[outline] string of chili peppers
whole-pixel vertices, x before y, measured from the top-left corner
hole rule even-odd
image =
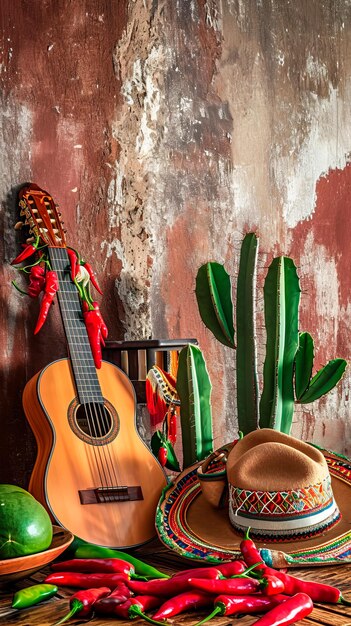
[[[69,257],[71,278],[78,290],[82,303],[83,316],[96,368],[100,370],[102,361],[102,347],[105,346],[105,341],[108,335],[108,330],[101,314],[98,302],[93,300],[91,295],[90,284],[102,295],[102,293],[96,277],[91,265],[84,260],[77,251],[72,248],[67,248],[67,252]]]
[[[44,250],[47,246],[45,245],[40,245],[40,237],[38,236],[34,243],[26,244],[20,254],[11,263],[17,270],[29,275],[29,286],[27,292],[21,289],[13,279],[12,284],[19,292],[32,298],[38,298],[42,292],[42,296],[39,313],[34,332],[35,335],[40,331],[46,320],[50,309],[59,286],[57,274],[51,267],[50,262]],[[21,267],[17,265],[31,259],[34,256],[34,261]]]
[[[161,428],[156,429],[151,440],[151,448],[154,454],[162,466],[174,471],[180,471],[179,463],[176,456],[174,448],[177,437],[177,408],[180,404],[179,397],[176,391],[176,379],[170,372],[166,372],[157,365],[155,365],[147,372],[146,383],[146,402],[149,413],[152,427],[161,422]]]
[[[52,269],[46,249],[47,245],[42,245],[39,235],[33,243],[24,244],[22,252],[10,263],[19,271],[29,276],[29,284],[27,292],[18,286],[15,280],[12,281],[13,286],[22,294],[36,299],[42,294],[38,319],[35,327],[34,334],[38,333],[44,324],[59,287],[58,274]],[[83,318],[85,323],[94,361],[96,368],[101,368],[102,358],[101,346],[105,346],[105,341],[108,335],[108,330],[100,311],[98,302],[94,301],[91,295],[90,284],[102,295],[101,289],[91,265],[82,259],[79,253],[72,248],[67,248],[69,263],[68,271],[77,289],[82,302]],[[18,265],[30,260],[34,261],[21,266]]]
[[[156,430],[152,436],[151,441],[151,448],[154,454],[158,459],[162,466],[174,471],[180,471],[179,463],[173,446],[176,440],[177,413],[174,405],[170,405],[163,420],[161,430]]]

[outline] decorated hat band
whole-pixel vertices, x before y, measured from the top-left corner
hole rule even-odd
[[[334,499],[329,478],[326,478],[324,482],[307,488],[296,491],[292,490],[284,492],[264,492],[244,490],[229,485],[229,517],[232,524],[238,531],[245,531],[249,525],[256,534],[264,536],[284,537],[294,531],[294,535],[300,534],[304,536],[307,532],[310,535],[325,529],[336,523],[341,515]],[[312,506],[308,505],[312,502]]]

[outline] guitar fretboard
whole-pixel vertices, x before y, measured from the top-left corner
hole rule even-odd
[[[90,403],[103,403],[103,398],[99,382],[83,317],[80,300],[76,287],[71,280],[70,271],[70,262],[66,249],[50,247],[49,253],[52,269],[56,271],[59,283],[58,298],[64,329],[68,344],[72,368],[78,397],[81,404]]]

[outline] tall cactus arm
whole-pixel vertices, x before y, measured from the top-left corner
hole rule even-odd
[[[195,291],[197,299],[200,314],[204,323],[212,332],[217,339],[225,345],[234,348],[233,305],[231,295],[231,285],[230,278],[223,265],[215,262],[210,262],[200,267],[196,279],[196,287]]]
[[[180,399],[180,409],[184,468],[189,466],[198,460],[202,460],[213,451],[212,417],[210,400],[211,392],[211,384],[203,355],[199,347],[190,344],[181,350],[179,358],[176,388]]]
[[[347,363],[344,359],[337,358],[330,361],[315,374],[310,383],[307,390],[302,395],[299,399],[299,403],[307,403],[315,401],[328,392],[338,383],[345,371]]]
[[[237,404],[239,429],[244,435],[256,429],[258,424],[258,392],[255,333],[255,299],[258,239],[254,233],[248,233],[244,238],[241,248],[238,278],[237,283],[236,314],[236,329],[237,339],[236,362],[237,394]]]
[[[289,257],[275,257],[270,265],[264,285],[264,302],[265,322],[267,335],[266,352],[263,375],[264,383],[260,404],[260,427],[270,427],[289,434],[292,422],[294,406],[293,373],[294,360],[298,345],[298,312],[300,296],[300,287],[295,265]]]
[[[295,391],[296,399],[300,400],[309,385],[312,373],[314,357],[314,344],[312,336],[307,332],[299,333],[299,346],[295,358]]]

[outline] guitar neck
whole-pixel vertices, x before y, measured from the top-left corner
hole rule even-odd
[[[73,376],[80,404],[92,403],[103,403],[103,398],[99,382],[83,317],[80,300],[76,287],[71,280],[70,271],[70,263],[66,248],[49,247],[49,255],[52,268],[57,274],[59,283],[59,289],[57,295],[63,324],[68,346]]]

